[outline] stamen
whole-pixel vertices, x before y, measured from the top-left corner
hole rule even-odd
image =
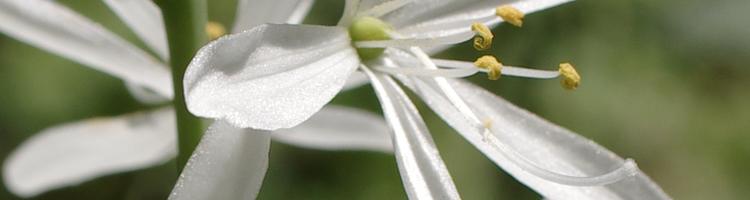
[[[394,0],[386,2],[385,2],[373,7],[368,10],[361,13],[360,16],[379,17],[380,17],[389,13],[397,9],[402,7],[407,4],[411,2],[411,0]]]
[[[560,74],[558,70],[544,70],[532,69],[521,67],[502,65],[502,75],[530,78],[544,79],[557,78]],[[456,68],[478,68],[475,64],[471,62],[451,60],[437,59],[431,59],[436,65],[441,67]],[[480,71],[486,73],[490,71],[486,69],[480,69]],[[397,58],[398,60],[403,61],[409,61],[405,58]]]
[[[496,15],[501,18],[505,21],[513,25],[518,27],[522,27],[523,23],[523,19],[525,14],[516,8],[509,5],[504,5],[496,8]]]
[[[357,48],[374,48],[397,47],[404,48],[416,46],[419,47],[429,47],[439,45],[456,44],[465,41],[474,36],[474,33],[470,32],[465,32],[467,33],[463,33],[431,38],[413,38],[399,39],[379,40],[357,41],[353,44]]]
[[[561,84],[565,89],[572,90],[576,89],[579,85],[581,80],[581,77],[570,63],[561,63],[559,66],[559,73],[562,75]]]
[[[437,69],[415,68],[407,68],[401,67],[397,68],[389,67],[382,67],[376,66],[370,68],[382,72],[397,75],[404,75],[423,76],[438,77],[457,78],[461,78],[470,76],[477,73],[479,70],[475,68],[445,69]]]
[[[475,36],[473,45],[475,49],[480,50],[487,50],[491,47],[492,41],[494,36],[488,27],[484,24],[475,22],[471,26],[472,31],[476,33],[476,36]]]
[[[205,31],[210,40],[214,40],[226,34],[226,30],[224,26],[218,22],[208,21],[205,27]]]
[[[477,59],[474,63],[474,65],[481,69],[485,69],[488,70],[488,79],[493,80],[497,80],[499,79],[501,74],[502,64],[493,56],[486,55]]]

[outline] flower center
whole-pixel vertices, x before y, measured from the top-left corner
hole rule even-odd
[[[383,40],[387,40],[391,39],[388,33],[392,30],[391,26],[376,18],[372,17],[361,17],[354,20],[348,29],[351,38],[353,42],[362,41]],[[362,60],[369,60],[375,58],[379,56],[384,52],[385,48],[370,48],[358,47],[357,52],[359,56]]]

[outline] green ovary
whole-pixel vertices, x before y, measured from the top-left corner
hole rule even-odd
[[[386,40],[391,39],[387,32],[392,29],[389,25],[380,20],[376,18],[370,17],[362,17],[355,20],[351,25],[348,30],[351,37],[354,42],[359,41],[382,40]],[[375,58],[379,56],[384,52],[385,48],[357,48],[357,52],[359,56],[362,60],[369,60]]]

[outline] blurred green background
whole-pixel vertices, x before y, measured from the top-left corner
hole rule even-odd
[[[494,30],[496,37],[493,53],[509,64],[554,69],[559,62],[569,61],[575,64],[583,77],[582,86],[575,92],[563,91],[556,81],[542,81],[507,77],[497,81],[488,81],[482,74],[469,78],[524,108],[594,140],[622,156],[636,158],[640,167],[676,199],[743,199],[750,195],[750,99],[750,22],[750,1],[742,0],[659,0],[608,1],[584,0],[529,15],[522,29],[502,24]],[[118,115],[149,107],[134,100],[128,93],[120,80],[0,34],[0,158],[4,158],[27,138],[46,127],[86,118]],[[269,170],[259,199],[405,199],[394,158],[386,154],[366,152],[334,152],[304,149],[274,142]],[[513,179],[488,160],[417,100],[420,108],[462,196],[466,199],[540,199],[538,195]],[[47,193],[36,199],[165,199],[172,186],[175,172],[170,164],[158,167],[99,178],[92,182]],[[127,28],[98,0],[59,0],[131,41],[143,46]],[[379,112],[379,106],[369,86],[338,95],[333,103],[351,105]],[[306,22],[314,24],[335,24],[344,2],[323,0],[317,2]],[[230,0],[210,0],[210,19],[228,25],[233,21],[235,1]],[[442,58],[472,60],[480,55],[467,42],[436,56]],[[4,188],[0,187],[0,199],[17,199]]]

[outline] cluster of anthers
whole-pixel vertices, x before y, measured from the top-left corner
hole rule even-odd
[[[395,31],[387,24],[373,16],[374,13],[385,13],[404,5],[406,1],[391,1],[373,9],[363,16],[355,17],[348,28],[361,59],[366,60],[378,57],[384,52],[384,48],[389,47],[405,48],[414,46],[425,47],[460,43],[472,37],[475,50],[484,51],[491,49],[494,35],[486,24],[491,24],[500,19],[520,28],[523,24],[524,13],[514,7],[507,5],[497,7],[493,15],[482,18],[483,23],[478,22],[472,23],[470,32],[464,32],[444,34],[435,37],[421,38],[407,38]],[[581,78],[571,63],[561,63],[558,70],[542,70],[503,65],[495,56],[485,55],[472,62],[439,59],[431,58],[429,64],[442,68],[434,69],[392,68],[374,67],[376,71],[394,74],[425,76],[458,77],[470,76],[479,72],[485,72],[490,80],[498,80],[501,75],[543,79],[561,78],[561,84],[565,89],[572,90],[576,89],[580,83]],[[404,58],[399,61],[409,62],[410,58]],[[415,33],[419,29],[409,31]],[[421,27],[425,29],[430,27]]]
[[[395,31],[392,27],[378,18],[407,4],[409,0],[396,0],[381,4],[361,13],[350,16],[345,15],[338,24],[347,28],[361,60],[366,61],[382,56],[387,48],[393,53],[388,54],[387,59],[391,59],[408,65],[425,67],[412,67],[362,66],[366,70],[370,69],[384,73],[396,75],[424,76],[454,78],[468,77],[482,71],[487,74],[489,79],[496,80],[502,75],[530,78],[545,79],[560,78],[560,82],[563,88],[570,90],[576,89],[580,83],[581,78],[571,63],[560,63],[558,70],[543,70],[503,65],[495,56],[489,55],[480,56],[475,62],[430,58],[421,48],[430,48],[442,45],[456,44],[473,39],[473,45],[476,50],[483,51],[490,49],[494,36],[487,24],[497,24],[502,20],[520,28],[523,23],[524,13],[512,6],[506,5],[496,7],[495,12],[483,17],[477,18],[477,22],[471,24],[470,31],[463,29],[449,29],[436,32],[437,24],[425,24]],[[638,174],[637,164],[631,159],[626,159],[622,166],[606,173],[592,176],[574,176],[551,171],[528,160],[498,139],[492,132],[491,128],[492,122],[488,120],[481,121],[454,92],[449,86],[440,85],[441,89],[452,103],[468,118],[475,122],[483,134],[482,139],[525,171],[545,180],[567,185],[586,186],[594,186],[610,184]],[[347,10],[357,10],[351,7],[357,4],[347,2]],[[457,20],[456,24],[465,23]]]

